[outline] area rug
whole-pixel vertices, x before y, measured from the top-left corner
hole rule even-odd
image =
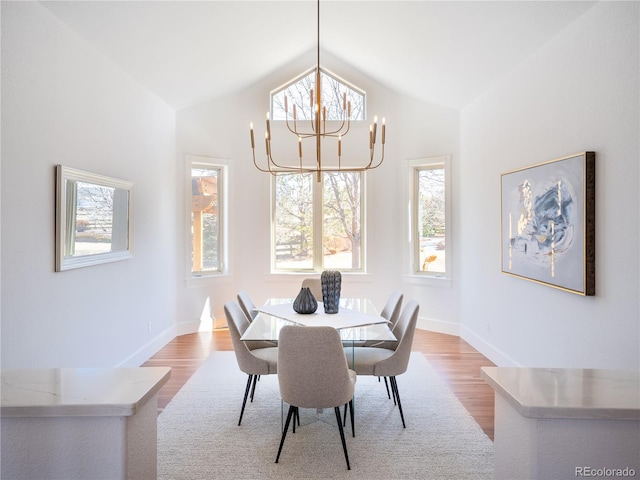
[[[257,386],[253,403],[247,404],[241,426],[237,425],[247,376],[239,371],[233,352],[214,352],[158,416],[158,478],[170,480],[225,479],[425,479],[483,480],[493,478],[493,444],[440,378],[421,353],[412,353],[408,371],[397,378],[407,427],[403,428],[398,409],[388,397],[384,384],[374,377],[359,376],[356,385],[355,404],[356,436],[352,438],[350,426],[345,431],[352,470],[347,470],[333,410],[300,410],[301,425],[294,434],[289,432],[278,464],[274,463],[279,444],[286,406],[280,401],[277,376],[262,376]]]

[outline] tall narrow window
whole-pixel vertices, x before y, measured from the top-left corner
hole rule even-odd
[[[278,271],[320,271],[324,269],[355,270],[363,270],[363,240],[362,236],[364,196],[363,191],[363,174],[359,172],[324,172],[321,182],[316,182],[314,174],[279,174],[274,176],[273,231],[273,270]]]
[[[450,276],[449,240],[450,236],[449,228],[450,222],[448,206],[448,157],[440,157],[413,163],[412,167],[414,187],[413,192],[413,268],[415,273],[438,277],[446,277]]]
[[[222,231],[223,167],[217,165],[195,162],[191,162],[191,169],[191,272],[193,276],[201,276],[223,272]]]

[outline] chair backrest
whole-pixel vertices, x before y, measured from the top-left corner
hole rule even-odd
[[[244,290],[237,293],[237,299],[239,304],[249,321],[253,321],[258,312],[255,308],[255,305],[248,293]]]
[[[307,278],[303,279],[301,287],[306,287],[310,289],[316,300],[322,302],[323,300],[322,287],[321,280],[316,278]]]
[[[403,298],[402,292],[398,290],[394,290],[390,295],[381,313],[381,316],[390,321],[390,327],[393,331],[393,329],[397,323],[401,310]]]
[[[398,339],[398,343],[393,354],[388,358],[377,363],[374,368],[374,375],[383,376],[393,376],[402,374],[406,371],[410,357],[411,351],[419,310],[419,305],[417,301],[413,300],[409,300],[404,307],[396,325],[397,331],[396,336]]]
[[[303,408],[330,408],[346,404],[353,398],[354,386],[349,370],[340,337],[337,331],[331,327],[285,326],[280,330],[278,352],[278,379],[282,398],[287,404]]]
[[[240,339],[242,334],[249,324],[247,319],[239,304],[234,301],[230,301],[225,304],[224,309],[230,335],[240,370],[248,374],[269,374],[269,361],[259,358],[252,354],[247,345]]]

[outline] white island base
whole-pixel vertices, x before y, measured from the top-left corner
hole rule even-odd
[[[157,475],[157,391],[170,377],[170,369],[162,367],[145,368],[79,369],[26,369],[2,371],[1,442],[1,478],[16,480],[59,479],[155,479]]]
[[[640,390],[639,373],[603,370],[514,368],[482,367],[482,376],[495,390],[495,478],[499,480],[525,480],[529,479],[550,480],[585,478],[638,478],[640,474]]]

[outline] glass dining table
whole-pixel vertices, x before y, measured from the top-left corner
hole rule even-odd
[[[265,340],[277,343],[281,328],[286,325],[315,326],[333,326],[339,333],[344,346],[348,365],[353,369],[356,347],[360,345],[385,341],[397,341],[389,326],[388,320],[381,316],[371,301],[366,298],[341,298],[339,311],[335,314],[325,314],[322,302],[318,302],[318,310],[313,314],[298,314],[293,309],[293,298],[270,298],[262,307],[256,307],[257,314],[241,337],[241,341]],[[282,402],[281,411],[281,430],[284,426],[285,406]],[[320,420],[322,409],[317,409],[315,421]]]
[[[344,345],[352,347],[352,352],[350,366],[353,366],[353,358],[355,351],[355,347],[365,342],[370,343],[386,341],[398,341],[390,329],[388,320],[381,316],[371,301],[366,298],[341,298],[339,311],[335,314],[325,314],[322,302],[318,302],[318,310],[313,314],[298,314],[293,309],[293,298],[271,298],[262,306],[255,309],[259,312],[252,321],[241,337],[241,341],[260,340],[265,340],[277,342],[281,328],[286,325],[317,326],[333,326],[339,333]]]

